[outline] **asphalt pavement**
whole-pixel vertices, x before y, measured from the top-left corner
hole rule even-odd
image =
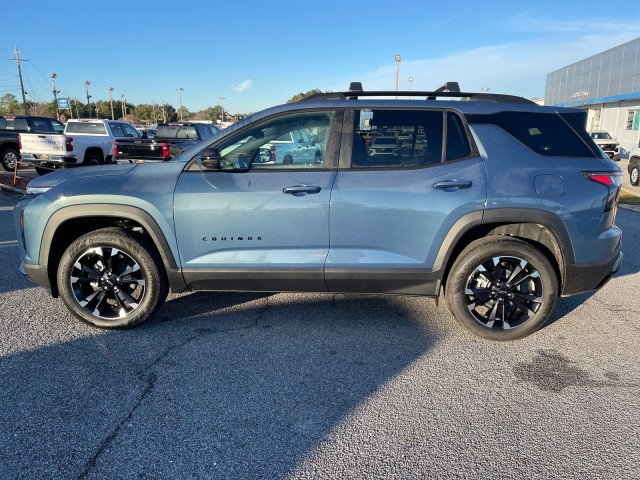
[[[526,339],[505,344],[480,340],[459,327],[442,302],[419,297],[303,294],[203,293],[172,295],[152,319],[130,331],[103,331],[84,325],[67,312],[60,299],[53,299],[18,274],[19,259],[11,217],[17,195],[0,192],[0,412],[0,478],[128,479],[132,478],[309,479],[365,478],[572,479],[640,479],[640,315],[637,310],[640,275],[640,213],[619,209],[617,222],[624,231],[625,260],[620,272],[599,292],[561,299],[549,325]]]

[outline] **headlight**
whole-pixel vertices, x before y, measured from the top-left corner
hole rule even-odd
[[[36,187],[27,185],[26,190],[27,194],[36,195],[44,193],[51,189],[53,187],[48,186],[40,187]]]

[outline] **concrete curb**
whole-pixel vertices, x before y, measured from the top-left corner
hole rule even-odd
[[[22,189],[13,186],[0,183],[0,190],[5,190],[9,192],[21,194],[26,194],[26,191]]]

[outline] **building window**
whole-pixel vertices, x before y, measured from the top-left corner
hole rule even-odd
[[[626,130],[640,130],[640,110],[628,110],[626,126]]]

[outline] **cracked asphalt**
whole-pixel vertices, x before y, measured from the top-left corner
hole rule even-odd
[[[625,261],[622,270],[600,292],[561,299],[551,323],[530,338],[510,343],[491,343],[471,336],[458,326],[442,302],[423,298],[343,295],[207,293],[173,295],[151,320],[130,331],[102,331],[86,326],[67,313],[60,299],[53,299],[18,274],[18,253],[10,217],[15,195],[0,194],[0,479],[130,479],[183,478],[296,479],[311,478],[640,479],[640,315],[638,311],[640,213],[619,209],[617,223],[624,229]]]

